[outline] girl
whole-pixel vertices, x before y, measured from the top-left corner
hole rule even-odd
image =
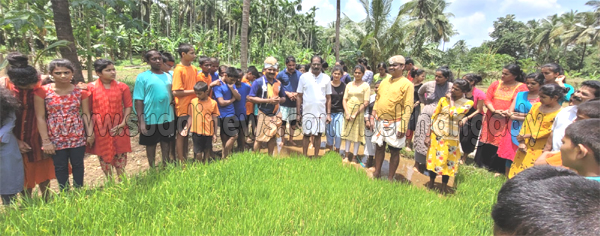
[[[481,76],[474,74],[467,74],[462,78],[468,81],[472,89],[467,93],[465,94],[465,98],[473,101],[474,105],[469,111],[459,124],[461,127],[461,147],[463,152],[463,156],[460,161],[461,164],[465,163],[468,155],[475,150],[475,146],[479,138],[479,134],[481,129],[481,122],[482,118],[485,95],[485,93],[477,88],[475,86],[481,82],[482,80]]]
[[[470,84],[465,80],[459,79],[453,83],[450,94],[440,99],[431,120],[431,124],[427,130],[430,130],[430,136],[426,137],[424,141],[425,146],[430,146],[427,155],[427,168],[429,172],[430,181],[428,185],[428,189],[433,189],[436,175],[442,175],[442,193],[447,193],[447,185],[450,176],[454,176],[458,167],[458,162],[461,157],[459,142],[459,122],[473,106],[473,101],[464,97],[464,94],[471,90]]]
[[[499,173],[505,173],[505,159],[497,157],[498,146],[503,136],[508,135],[509,109],[518,92],[527,91],[527,86],[523,83],[523,73],[520,67],[515,64],[508,64],[502,71],[502,76],[500,81],[496,81],[491,84],[486,93],[486,97],[484,103],[487,108],[487,112],[483,121],[479,145],[475,157],[475,161],[478,166],[487,168],[492,171]]]
[[[374,75],[374,83],[381,81],[385,79],[391,78],[391,75],[387,73],[387,64],[382,62],[377,65],[377,69],[379,73]]]
[[[71,81],[73,77],[74,67],[71,62],[65,59],[55,59],[49,63],[49,72],[54,78],[55,83],[46,85],[37,90],[34,102],[38,128],[42,139],[42,149],[45,154],[52,155],[55,168],[55,172],[61,191],[69,188],[69,170],[68,165],[71,164],[75,187],[82,187],[84,176],[84,163],[83,159],[86,145],[92,146],[95,138],[92,127],[90,123],[90,113],[88,97],[88,91],[82,90],[71,84]],[[82,116],[78,113],[81,108]]]
[[[337,62],[336,60],[335,66],[341,66],[343,70],[343,75],[342,73],[341,81],[345,84],[347,84],[351,82],[351,78],[347,72],[346,71],[348,70],[345,64],[342,60],[338,60]],[[308,69],[307,72],[309,71]]]
[[[410,72],[413,79],[414,91],[414,101],[413,110],[410,118],[406,136],[407,147],[406,150],[411,152],[413,145],[412,141],[414,132],[416,129],[417,123],[417,119],[421,112],[421,107],[419,99],[419,89],[421,88],[426,77],[425,71],[421,69],[417,69]],[[425,163],[420,163],[415,160],[414,167],[414,171],[424,172],[425,168]]]
[[[360,143],[364,141],[364,136],[365,124],[363,111],[368,106],[370,93],[370,87],[367,83],[363,81],[365,71],[365,67],[361,65],[357,65],[354,69],[354,81],[353,81],[347,85],[343,98],[343,105],[345,113],[345,120],[343,138],[345,141],[345,161],[352,161],[353,163],[357,163],[355,159],[357,155]],[[353,142],[354,148],[352,152],[353,156],[351,160],[350,153],[350,147]]]
[[[574,92],[573,86],[567,84],[563,68],[559,65],[555,63],[549,63],[541,66],[541,74],[544,76],[545,80],[544,84],[556,84],[560,86],[569,89],[562,101],[570,102],[570,99]]]
[[[416,129],[414,133],[413,145],[415,153],[415,161],[421,165],[426,164],[426,156],[429,150],[429,147],[423,144],[428,132],[428,127],[430,127],[431,118],[437,107],[439,100],[451,91],[453,79],[453,75],[451,71],[448,67],[439,67],[435,73],[435,81],[431,81],[423,84],[418,91],[418,95],[420,104],[425,104],[417,120]],[[427,174],[429,172],[423,172]]]
[[[19,101],[21,108],[16,114],[15,126],[13,132],[16,136],[20,151],[23,157],[23,163],[25,171],[25,196],[32,198],[32,192],[37,184],[44,200],[49,200],[49,191],[50,180],[55,178],[54,165],[52,159],[48,156],[43,154],[41,138],[38,130],[34,106],[34,95],[37,90],[43,83],[35,68],[29,65],[27,56],[20,53],[10,53],[7,58],[9,65],[7,69],[7,73],[10,81],[5,81],[5,87],[12,91],[14,95]]]
[[[373,73],[368,65],[368,63],[367,59],[363,58],[359,59],[358,58],[358,63],[364,67],[365,68],[365,72],[363,72],[363,76],[362,80],[370,86],[373,81]]]
[[[344,123],[344,110],[343,101],[345,93],[346,88],[346,84],[341,81],[343,70],[342,66],[334,66],[332,73],[331,90],[332,91],[331,98],[331,106],[330,110],[331,114],[331,121],[327,124],[326,131],[327,146],[332,150],[335,148],[335,153],[340,153],[341,141],[342,128]]]
[[[516,138],[519,134],[523,121],[530,110],[533,104],[539,102],[539,90],[542,85],[544,85],[544,77],[539,75],[538,73],[533,73],[526,76],[525,82],[529,91],[519,92],[509,109],[511,122],[510,123],[510,135],[504,136],[500,143],[498,151],[498,156],[501,158],[506,159],[506,169],[505,173],[507,177],[511,166],[519,144]]]
[[[87,152],[99,156],[100,165],[107,178],[112,176],[112,167],[115,168],[119,181],[124,172],[127,161],[127,153],[131,151],[130,139],[127,121],[132,110],[133,103],[131,94],[128,86],[124,83],[116,81],[116,71],[113,62],[103,59],[99,59],[94,62],[94,69],[99,79],[88,86],[91,98],[91,109],[93,112],[94,130],[96,145],[87,149]]]
[[[17,193],[23,191],[24,177],[24,173],[22,156],[19,150],[19,144],[17,139],[13,132],[13,128],[15,127],[16,115],[15,115],[19,108],[19,100],[13,96],[13,94],[10,90],[0,87],[0,194],[3,205],[10,205]]]
[[[511,178],[522,171],[533,166],[535,161],[540,155],[552,130],[552,125],[555,117],[561,109],[561,103],[564,98],[565,93],[567,93],[566,89],[556,84],[544,84],[539,90],[539,98],[540,102],[533,105],[526,117],[517,139],[519,143],[518,150],[510,169],[508,177]]]
[[[369,104],[365,111],[365,142],[364,155],[368,157],[365,167],[370,169],[367,170],[371,173],[375,171],[374,163],[375,147],[372,142],[372,138],[374,134],[375,130],[375,122],[373,114],[373,110],[377,94],[378,89],[382,80],[375,82],[374,89],[374,94],[370,95],[369,100]]]

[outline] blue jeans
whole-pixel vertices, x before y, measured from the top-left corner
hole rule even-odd
[[[63,149],[64,150],[56,150],[54,155],[52,156],[55,168],[55,174],[61,191],[69,188],[69,177],[68,166],[70,162],[72,168],[72,172],[74,181],[74,186],[77,188],[83,186],[84,172],[84,156],[86,148],[84,145],[80,147]]]
[[[344,124],[344,114],[345,113],[342,112],[338,113],[331,113],[331,121],[330,123],[326,125],[326,133],[327,145],[331,146],[335,146],[336,149],[340,149],[341,145],[341,140],[342,128]]]

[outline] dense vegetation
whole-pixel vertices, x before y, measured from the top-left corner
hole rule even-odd
[[[491,173],[468,166],[462,166],[457,177],[458,187],[454,195],[444,197],[409,184],[370,180],[362,170],[342,166],[338,154],[329,154],[320,159],[312,160],[305,158],[273,158],[264,154],[238,153],[227,160],[205,165],[196,164],[188,166],[185,170],[175,167],[159,172],[147,172],[142,176],[128,179],[119,184],[109,184],[101,190],[78,191],[58,196],[49,203],[26,203],[18,210],[9,210],[0,216],[0,235],[40,235],[44,234],[71,235],[182,235],[194,234],[223,235],[410,235],[490,235],[493,227],[490,213],[496,194],[503,182],[504,178],[493,178]]]
[[[258,65],[265,56],[272,55],[282,59],[287,55],[294,55],[304,62],[314,53],[322,54],[330,64],[335,60],[336,31],[334,22],[326,27],[317,26],[314,19],[316,8],[302,9],[301,0],[103,0],[70,0],[70,9],[58,9],[56,0],[0,0],[0,53],[17,50],[31,55],[36,59],[42,56],[55,57],[52,53],[61,47],[61,54],[67,54],[70,50],[63,50],[69,41],[57,40],[68,33],[54,16],[70,15],[74,47],[85,70],[89,66],[88,62],[98,57],[102,57],[133,62],[133,58],[150,48],[173,52],[179,43],[188,42],[193,43],[202,55],[217,56],[228,64],[239,64],[242,57],[243,1],[249,2],[248,45],[248,63]],[[541,64],[547,62],[558,62],[565,67],[570,76],[598,78],[600,64],[600,1],[593,0],[586,3],[591,11],[578,12],[574,11],[526,22],[516,21],[514,15],[499,18],[494,24],[491,40],[480,45],[467,45],[463,39],[441,51],[439,45],[449,41],[452,36],[458,34],[449,19],[455,16],[446,9],[449,3],[444,0],[414,0],[404,3],[396,16],[390,15],[392,0],[361,0],[367,16],[362,22],[355,22],[342,15],[340,20],[339,47],[340,57],[352,65],[358,58],[367,57],[372,65],[398,53],[412,57],[422,66],[431,68],[444,64],[455,70],[479,72],[485,76],[495,76],[500,67],[507,63],[517,61],[528,71],[532,71]],[[39,60],[39,67],[43,68],[44,60]]]

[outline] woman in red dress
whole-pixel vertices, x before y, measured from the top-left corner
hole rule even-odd
[[[501,81],[494,81],[487,90],[484,102],[487,109],[482,125],[480,137],[480,143],[477,149],[475,160],[476,164],[480,167],[484,167],[492,171],[499,173],[505,173],[505,165],[506,159],[499,158],[497,154],[499,144],[505,135],[510,135],[510,128],[508,124],[510,117],[509,109],[513,101],[516,97],[517,93],[524,91],[528,91],[527,86],[523,83],[524,77],[522,70],[517,64],[509,64],[503,68],[502,73]]]
[[[131,152],[131,148],[129,132],[127,121],[132,110],[132,97],[129,87],[124,83],[116,81],[116,71],[113,62],[105,59],[99,59],[94,62],[94,69],[99,79],[89,84],[88,88],[91,94],[91,108],[94,127],[95,141],[96,145],[87,148],[87,152],[99,156],[100,166],[107,177],[112,177],[112,167],[115,168],[118,178],[123,174],[127,163],[127,153]]]
[[[31,197],[34,187],[38,185],[43,198],[47,200],[49,196],[49,188],[50,180],[55,178],[54,165],[50,156],[43,155],[41,138],[37,126],[34,105],[34,93],[40,87],[42,82],[35,68],[29,65],[27,56],[20,53],[10,53],[7,58],[9,65],[7,69],[8,78],[0,78],[0,85],[12,91],[21,104],[21,110],[16,114],[17,118],[13,132],[18,140],[19,148],[23,156],[23,160],[25,173],[25,178],[23,195]]]

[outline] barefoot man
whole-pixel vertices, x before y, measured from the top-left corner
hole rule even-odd
[[[402,75],[405,62],[405,57],[398,55],[390,58],[388,68],[392,78],[387,78],[382,81],[377,92],[376,99],[372,113],[375,118],[375,133],[372,138],[372,142],[376,144],[375,157],[375,171],[372,175],[376,178],[380,177],[385,154],[386,144],[388,145],[391,153],[389,168],[388,180],[393,181],[395,173],[399,164],[399,152],[405,145],[405,135],[409,120],[412,112],[413,104],[412,105],[414,87],[408,79]]]

